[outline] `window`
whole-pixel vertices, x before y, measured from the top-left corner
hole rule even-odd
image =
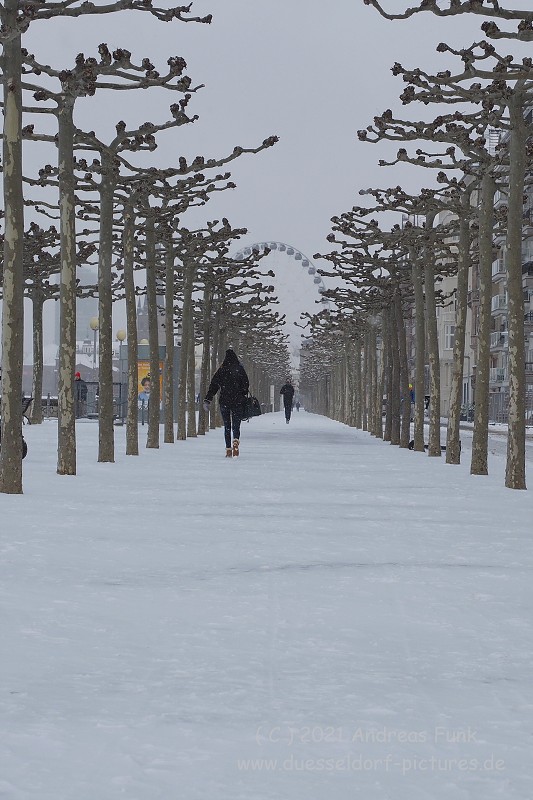
[[[448,324],[444,326],[444,334],[445,338],[444,347],[445,350],[452,350],[454,345],[455,329],[455,325],[448,325]]]

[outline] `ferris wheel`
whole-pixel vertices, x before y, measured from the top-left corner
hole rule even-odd
[[[330,302],[326,297],[322,296],[326,291],[326,287],[321,276],[317,274],[317,269],[309,257],[297,248],[289,244],[277,241],[267,241],[256,243],[243,247],[232,256],[235,260],[241,260],[250,255],[253,250],[263,252],[267,249],[271,251],[275,251],[282,253],[291,258],[304,269],[311,278],[316,287],[318,294],[321,296],[319,301],[323,308],[329,308]]]

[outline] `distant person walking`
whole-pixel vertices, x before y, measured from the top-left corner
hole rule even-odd
[[[203,404],[204,410],[209,411],[211,402],[216,394],[220,389],[219,403],[220,411],[224,424],[224,432],[226,448],[226,457],[239,457],[240,429],[242,418],[244,401],[249,387],[249,380],[245,370],[234,351],[230,348],[226,352],[223,363],[213,376]]]
[[[300,402],[298,399],[295,404],[295,406],[298,413],[300,409]]]
[[[78,418],[87,416],[87,400],[88,390],[87,383],[81,377],[80,372],[75,372],[75,382],[74,386],[75,390],[75,417]]]
[[[287,378],[286,382],[281,389],[279,394],[283,396],[284,409],[285,413],[286,423],[289,424],[291,416],[292,407],[295,390],[291,382],[291,378]]]

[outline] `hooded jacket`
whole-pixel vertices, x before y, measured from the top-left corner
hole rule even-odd
[[[283,397],[283,401],[285,406],[291,406],[293,399],[295,390],[293,386],[288,382],[281,388],[280,393]]]
[[[249,385],[249,379],[244,369],[233,350],[228,349],[222,364],[213,377],[206,395],[205,400],[210,402],[220,389],[219,405],[235,409],[242,405],[248,391]]]

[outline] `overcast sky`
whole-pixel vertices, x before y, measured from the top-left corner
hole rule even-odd
[[[310,256],[325,249],[330,217],[360,202],[359,188],[396,184],[399,180],[413,188],[428,181],[412,167],[403,166],[399,174],[376,166],[384,151],[375,146],[358,142],[356,132],[386,108],[400,108],[397,98],[404,84],[389,71],[395,60],[407,66],[432,65],[442,69],[444,57],[435,53],[436,44],[444,38],[458,45],[470,44],[480,24],[465,17],[450,21],[423,14],[419,20],[392,23],[384,20],[360,0],[271,0],[267,3],[250,0],[197,0],[192,7],[196,14],[214,13],[212,25],[161,23],[143,13],[128,12],[93,18],[33,23],[24,45],[39,58],[59,68],[70,67],[77,52],[95,56],[98,43],[128,48],[137,59],[148,55],[161,70],[170,54],[185,57],[193,83],[206,85],[191,101],[190,110],[200,116],[198,123],[163,135],[156,156],[160,164],[175,165],[178,155],[222,156],[236,145],[255,146],[272,133],[281,137],[278,145],[256,156],[246,156],[230,167],[238,188],[212,199],[203,213],[210,217],[227,216],[234,225],[249,227],[249,242],[275,239],[291,243]],[[149,118],[155,122],[166,119],[167,106],[177,98],[166,92],[106,93],[78,102],[77,122],[110,138],[119,118],[133,126]]]
[[[407,22],[387,22],[360,0],[268,0],[196,0],[191,11],[198,15],[213,13],[212,25],[162,23],[144,13],[122,12],[112,15],[32,23],[23,45],[40,61],[58,68],[70,68],[77,53],[95,57],[100,42],[130,50],[136,62],[148,56],[162,72],[170,55],[184,56],[193,85],[206,84],[192,99],[188,111],[199,116],[197,123],[160,135],[158,151],[149,155],[149,163],[174,167],[180,155],[218,157],[230,153],[235,145],[256,146],[273,133],[281,142],[257,156],[244,156],[230,167],[237,189],[219,194],[193,217],[183,217],[183,224],[193,228],[204,219],[228,217],[235,227],[248,227],[249,233],[241,245],[276,239],[291,244],[312,258],[315,252],[327,252],[331,217],[361,203],[360,188],[401,185],[413,191],[431,182],[428,173],[405,164],[393,170],[378,167],[378,159],[395,155],[398,146],[359,143],[356,132],[387,108],[402,109],[398,98],[404,84],[389,71],[394,62],[438,70],[446,68],[445,58],[434,50],[442,39],[460,48],[479,38],[480,18],[439,19],[427,13]],[[132,128],[145,121],[163,122],[176,95],[158,89],[141,92],[102,91],[77,103],[75,118],[80,128],[95,130],[106,142],[114,136],[116,122],[122,119]],[[40,145],[28,144],[25,149],[25,172],[30,175],[46,161]],[[52,335],[53,323],[47,320],[44,339]],[[29,330],[26,352],[32,351]],[[405,113],[421,113],[411,105]]]

